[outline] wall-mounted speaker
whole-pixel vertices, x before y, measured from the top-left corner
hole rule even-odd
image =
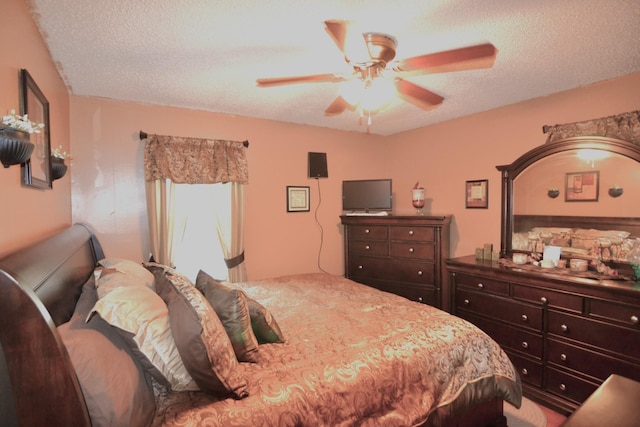
[[[308,152],[308,178],[328,178],[327,157],[326,153]]]

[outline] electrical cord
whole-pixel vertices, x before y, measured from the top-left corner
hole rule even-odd
[[[326,274],[330,274],[322,268],[321,263],[321,254],[323,246],[324,240],[324,230],[318,218],[318,212],[322,201],[320,183],[318,178],[316,178],[318,190],[318,203],[314,212],[314,217],[317,225],[320,231],[320,244],[317,259],[317,263],[318,269],[322,272]]]

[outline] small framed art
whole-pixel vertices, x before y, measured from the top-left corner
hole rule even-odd
[[[287,194],[287,212],[306,212],[310,211],[310,186],[286,186]]]
[[[584,201],[598,201],[599,191],[599,171],[591,171],[587,172],[582,172],[566,173],[565,186],[565,202]]]
[[[466,208],[488,208],[488,180],[474,180],[472,181],[466,181]]]

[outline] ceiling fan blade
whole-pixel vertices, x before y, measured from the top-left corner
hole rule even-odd
[[[397,71],[417,71],[423,73],[435,73],[466,70],[492,67],[498,52],[496,48],[490,43],[484,44],[446,51],[418,56],[401,60],[394,69]]]
[[[268,78],[261,78],[256,80],[258,86],[263,87],[291,84],[304,83],[333,82],[340,82],[345,80],[344,77],[334,74],[319,74],[315,75],[297,76]]]
[[[329,106],[325,111],[325,116],[332,116],[341,114],[346,109],[354,110],[354,107],[347,102],[339,95]]]
[[[440,105],[444,98],[432,92],[406,80],[397,78],[395,82],[397,92],[402,99],[416,106],[425,110],[430,110]]]
[[[326,32],[330,35],[334,42],[340,50],[340,51],[344,53],[347,34],[350,25],[350,21],[334,20],[327,20],[325,22]]]
[[[327,32],[331,37],[336,45],[343,54],[346,61],[365,62],[369,61],[371,57],[367,44],[367,40],[365,34],[357,34],[357,38],[352,32],[352,22],[341,20],[327,20],[325,23],[325,28]]]

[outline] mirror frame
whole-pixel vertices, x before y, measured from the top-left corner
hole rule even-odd
[[[534,148],[522,155],[511,164],[495,166],[501,173],[502,193],[501,216],[501,241],[500,256],[503,257],[512,253],[512,239],[514,222],[513,207],[514,198],[513,193],[515,178],[529,166],[553,154],[571,150],[588,149],[599,149],[622,155],[634,160],[640,164],[640,145],[619,139],[596,136],[579,136],[546,143]]]

